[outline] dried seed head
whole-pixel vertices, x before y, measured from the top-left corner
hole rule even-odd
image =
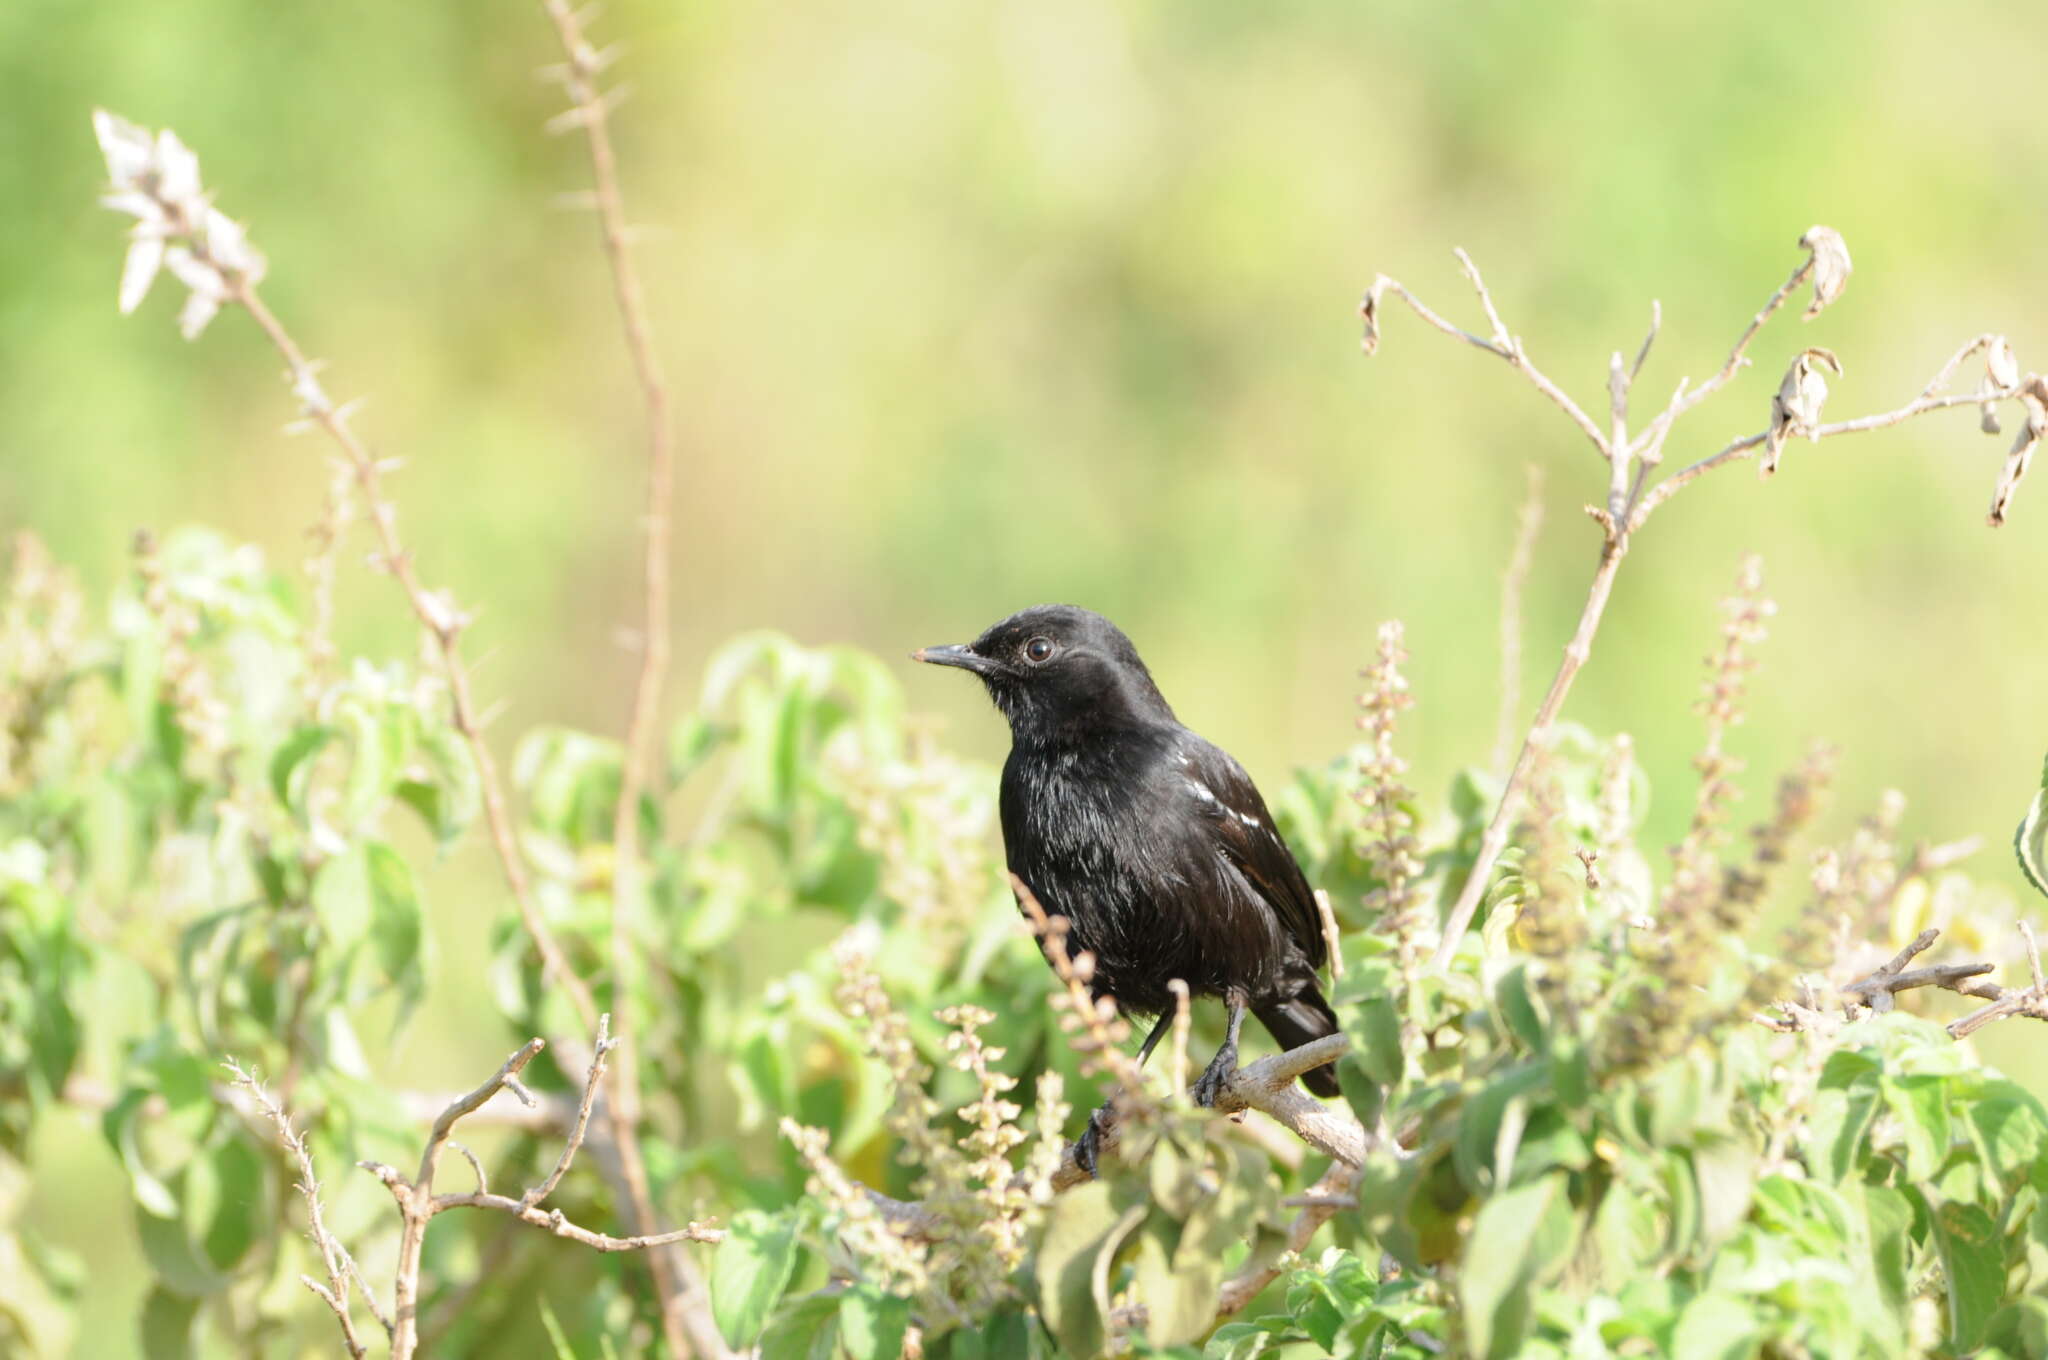
[[[197,337],[230,294],[229,280],[258,281],[265,269],[263,257],[249,244],[243,227],[212,206],[203,188],[197,155],[168,129],[155,133],[102,110],[95,110],[92,123],[107,166],[111,192],[102,197],[103,206],[136,218],[119,285],[118,306],[125,315],[140,305],[161,269],[167,267],[191,291],[180,317],[181,331],[188,340]]]
[[[1852,270],[1850,255],[1844,239],[1838,231],[1816,223],[1800,239],[1799,244],[1812,253],[1813,299],[1804,313],[1804,319],[1811,320],[1840,296]]]

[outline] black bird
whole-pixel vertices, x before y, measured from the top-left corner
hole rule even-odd
[[[1336,1018],[1317,985],[1327,946],[1313,893],[1250,778],[1232,757],[1179,723],[1127,636],[1101,615],[1067,605],[1028,608],[996,624],[970,644],[925,647],[912,658],[978,674],[1011,727],[1013,744],[1001,779],[1000,808],[1008,865],[1045,907],[1071,921],[1070,941],[1097,957],[1092,989],[1130,1014],[1159,1017],[1139,1052],[1142,1064],[1167,1030],[1174,1007],[1168,981],[1182,978],[1194,994],[1220,996],[1229,1008],[1227,1037],[1193,1089],[1198,1104],[1211,1105],[1237,1064],[1237,1042],[1247,1008],[1285,1049],[1337,1032]],[[1337,1095],[1335,1074],[1325,1066],[1306,1073],[1302,1081],[1319,1096]],[[1081,1140],[1083,1163],[1092,1172],[1099,1117]]]

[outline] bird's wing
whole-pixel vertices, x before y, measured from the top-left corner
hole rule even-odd
[[[1182,745],[1178,760],[1193,802],[1209,823],[1226,857],[1250,885],[1267,902],[1288,934],[1318,969],[1325,963],[1327,943],[1312,889],[1279,832],[1261,794],[1241,766],[1227,752],[1191,735]]]

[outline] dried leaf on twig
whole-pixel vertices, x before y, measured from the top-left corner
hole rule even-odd
[[[2044,434],[2048,432],[2048,382],[2039,375],[2032,375],[2020,395],[2027,417],[2009,452],[1996,487],[1986,522],[1993,527],[2002,526],[2011,501],[2028,470],[2032,456]]]
[[[1803,434],[1815,438],[1821,410],[1829,389],[1821,370],[1827,369],[1839,376],[1843,371],[1840,361],[1829,349],[1814,347],[1802,351],[1790,365],[1773,400],[1765,455],[1761,465],[1761,475],[1767,477],[1776,472],[1783,445],[1792,434]]]
[[[1384,275],[1376,278],[1361,300],[1359,311],[1362,323],[1361,350],[1368,356],[1376,354],[1379,341],[1378,314],[1381,294],[1386,281]]]
[[[1834,229],[1816,223],[1800,239],[1799,244],[1812,253],[1814,294],[1811,301],[1802,318],[1810,321],[1840,296],[1852,271],[1852,263],[1844,238]]]

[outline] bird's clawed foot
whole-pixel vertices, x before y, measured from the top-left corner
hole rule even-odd
[[[1238,1054],[1234,1044],[1226,1044],[1217,1053],[1194,1084],[1191,1093],[1196,1105],[1203,1108],[1213,1108],[1238,1068]]]
[[[1092,1179],[1097,1176],[1098,1160],[1104,1136],[1114,1127],[1114,1113],[1111,1103],[1106,1103],[1091,1113],[1087,1127],[1075,1144],[1075,1161]]]

